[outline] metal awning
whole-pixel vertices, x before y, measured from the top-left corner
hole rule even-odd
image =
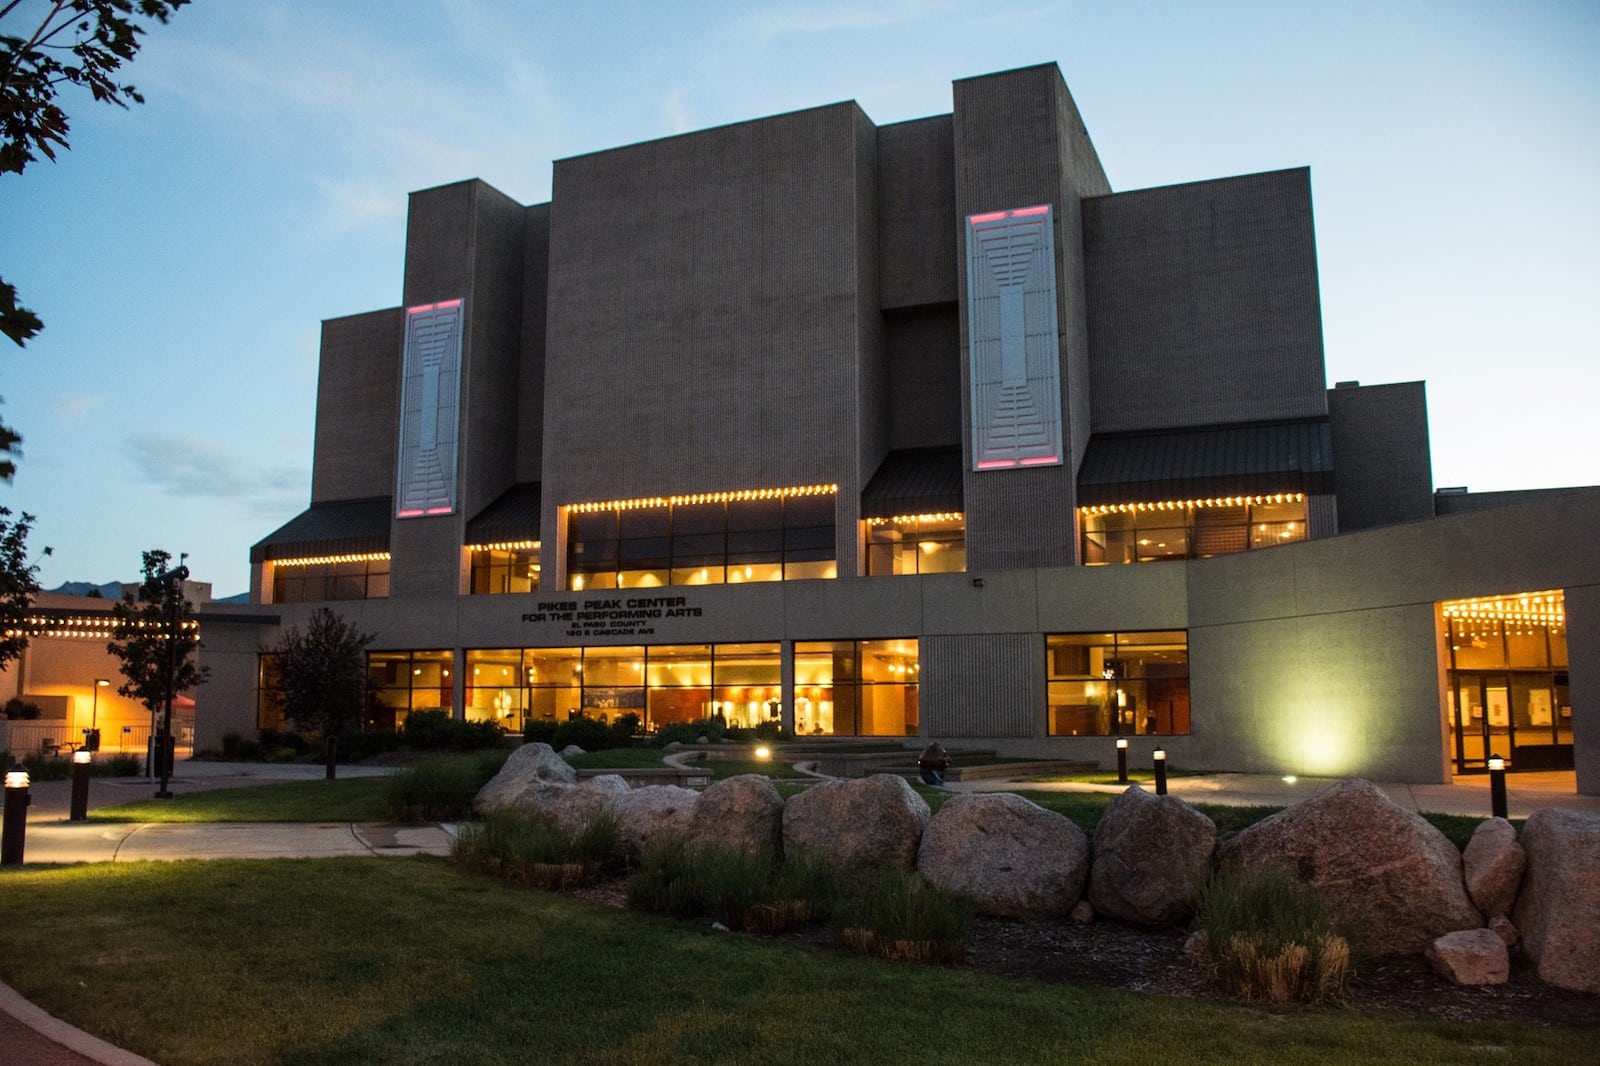
[[[321,555],[341,555],[388,551],[392,503],[392,497],[377,497],[360,500],[315,504],[253,546],[251,550],[251,563],[258,563],[270,560]]]
[[[542,496],[541,482],[515,484],[466,524],[465,538],[467,544],[489,544],[525,541],[540,541]]]
[[[862,518],[886,518],[903,515],[963,512],[964,508],[963,467],[960,446],[893,451],[884,459],[862,493]]]
[[[1330,424],[1325,418],[1287,422],[1257,423],[1093,436],[1078,474],[1078,502],[1080,506],[1298,492],[1310,495],[1332,493],[1334,475]]]

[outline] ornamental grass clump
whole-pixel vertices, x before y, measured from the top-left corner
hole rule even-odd
[[[969,900],[935,886],[915,872],[896,868],[887,871],[863,893],[847,902],[840,926],[840,941],[851,950],[899,961],[928,962],[956,962],[964,959],[975,910]]]
[[[549,819],[506,811],[491,813],[483,822],[466,827],[451,849],[453,858],[464,865],[520,885],[551,890],[563,890],[592,883],[619,862],[619,823],[613,815],[599,815],[577,830],[562,829]]]
[[[1236,868],[1217,873],[1204,892],[1195,924],[1197,953],[1220,989],[1250,1001],[1321,1003],[1343,999],[1352,969],[1349,942],[1317,890],[1277,866],[1252,869]]]
[[[686,918],[709,918],[733,929],[770,936],[825,917],[836,885],[829,866],[798,853],[779,863],[768,850],[754,851],[710,845],[690,845],[679,839],[664,838],[648,846],[628,886],[629,905],[638,910]]]
[[[459,758],[440,758],[423,761],[385,779],[384,794],[385,802],[391,816],[402,822],[442,821],[462,819],[470,814],[473,799],[484,783],[481,768],[470,760]]]

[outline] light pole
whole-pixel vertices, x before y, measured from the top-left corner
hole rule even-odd
[[[99,751],[99,732],[97,726],[98,693],[101,688],[108,687],[111,683],[109,679],[95,678],[93,688],[92,713],[91,725],[84,747],[91,751]]]

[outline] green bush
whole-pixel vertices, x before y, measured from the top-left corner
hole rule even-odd
[[[695,722],[685,722],[673,723],[662,727],[657,731],[655,742],[659,747],[671,743],[692,744],[698,742],[703,735],[709,743],[717,743],[725,738],[728,732],[724,718],[720,714]]]
[[[477,767],[468,761],[447,758],[427,760],[386,778],[384,790],[385,802],[391,816],[400,821],[415,822],[456,820],[470,816],[472,800],[484,783]]]
[[[540,719],[526,722],[523,735],[526,743],[540,742],[553,745],[559,725],[552,719]]]
[[[640,733],[642,725],[642,721],[639,715],[633,712],[626,712],[616,717],[609,726],[609,731],[612,747],[629,747],[634,737]]]
[[[453,717],[449,711],[441,709],[428,709],[411,712],[401,726],[400,739],[405,747],[422,750],[450,750],[467,751],[500,746],[505,735],[494,720],[460,720]]]
[[[283,730],[263,729],[259,731],[260,743],[260,750],[270,753],[274,761],[283,761],[280,757],[281,751],[288,750],[293,757],[308,754],[312,749],[310,741],[298,732]]]
[[[36,720],[42,717],[42,709],[37,704],[24,700],[19,697],[13,697],[4,704],[3,711],[5,718],[11,720]]]
[[[738,848],[688,845],[678,838],[664,838],[651,843],[628,887],[629,905],[635,909],[684,918],[710,918],[732,928],[769,934],[827,916],[837,888],[829,866],[798,854],[779,864],[768,851],[750,852]]]
[[[576,832],[561,829],[548,819],[502,810],[489,815],[483,822],[465,827],[461,836],[452,847],[452,858],[468,867],[524,885],[548,888],[564,888],[593,880],[599,873],[616,865],[620,854],[618,820],[608,815],[596,818]]]
[[[1219,988],[1248,1000],[1318,1003],[1342,999],[1350,976],[1351,956],[1348,939],[1317,890],[1278,866],[1226,869],[1215,875],[1203,893],[1195,926],[1206,965]]]
[[[558,752],[570,745],[576,745],[587,751],[596,751],[612,747],[611,737],[607,725],[588,717],[578,717],[562,723],[557,727],[552,745]]]
[[[853,950],[890,959],[910,961],[958,961],[964,958],[975,910],[969,901],[935,886],[915,872],[894,867],[884,872],[865,892],[847,901],[839,925],[840,941]]]
[[[73,763],[69,758],[30,753],[21,759],[33,782],[65,780],[71,777]],[[143,762],[138,756],[127,754],[97,754],[90,766],[90,777],[112,777],[135,776],[141,772]],[[8,770],[11,764],[8,756],[5,760]]]
[[[401,740],[398,734],[390,732],[351,732],[339,733],[337,741],[337,759],[342,762],[357,762],[376,756],[396,751],[401,748]]]

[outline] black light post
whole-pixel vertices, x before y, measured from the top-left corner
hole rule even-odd
[[[91,768],[93,760],[93,752],[86,747],[73,753],[69,821],[86,821]]]
[[[3,826],[0,830],[0,865],[21,865],[24,860],[27,809],[31,802],[30,775],[19,761],[4,775],[4,795]]]
[[[1127,738],[1117,738],[1116,745],[1118,780],[1118,784],[1128,784],[1127,762],[1128,742]]]
[[[1167,769],[1166,760],[1167,754],[1164,749],[1159,747],[1154,750],[1152,755],[1155,779],[1155,791],[1157,795],[1167,795]]]
[[[1504,759],[1495,753],[1488,758],[1488,766],[1490,778],[1491,808],[1493,817],[1508,818],[1508,807]]]

